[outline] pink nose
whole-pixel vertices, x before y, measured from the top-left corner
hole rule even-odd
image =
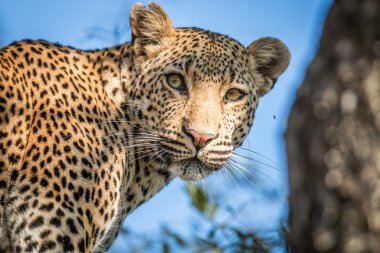
[[[208,142],[216,138],[216,135],[212,134],[210,134],[200,133],[195,130],[191,129],[187,129],[187,131],[193,138],[193,143],[195,147],[203,148]]]

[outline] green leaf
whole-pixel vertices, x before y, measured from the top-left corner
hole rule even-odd
[[[205,191],[200,187],[193,184],[188,184],[186,189],[190,196],[192,201],[192,205],[198,210],[204,214],[208,206],[209,199]]]
[[[218,208],[218,205],[216,204],[212,204],[214,205],[211,205],[209,209],[210,209],[209,212],[209,218],[212,220],[213,219]]]
[[[170,250],[169,246],[167,242],[163,242],[162,248],[162,252],[165,253],[169,253],[170,251]]]
[[[180,235],[173,231],[168,228],[169,227],[163,226],[165,227],[162,227],[163,232],[167,235],[166,236],[172,237],[177,244],[182,247],[184,247],[188,244],[187,243]]]
[[[173,233],[170,235],[173,237],[177,244],[183,247],[187,245],[185,244],[187,244],[185,240],[177,234]]]

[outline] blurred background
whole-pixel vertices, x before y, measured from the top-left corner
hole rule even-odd
[[[292,58],[289,68],[279,79],[274,90],[261,99],[256,115],[254,125],[244,144],[244,148],[251,150],[239,149],[240,154],[248,157],[242,165],[246,171],[233,171],[213,175],[202,182],[187,184],[179,180],[175,180],[152,199],[134,212],[126,221],[123,230],[108,252],[285,252],[284,244],[281,238],[287,223],[287,166],[283,135],[290,108],[294,100],[296,89],[301,84],[307,67],[316,52],[325,16],[331,4],[331,0],[318,0],[308,1],[300,0],[286,1],[282,0],[210,1],[174,1],[164,0],[155,2],[161,5],[171,19],[175,27],[194,26],[226,34],[240,41],[244,46],[261,37],[270,36],[279,38],[288,46],[292,54]],[[42,39],[84,49],[104,48],[129,41],[131,37],[129,26],[129,11],[135,1],[110,0],[56,1],[40,0],[36,1],[19,0],[2,2],[0,10],[0,47],[21,39]],[[151,1],[139,1],[146,5]]]

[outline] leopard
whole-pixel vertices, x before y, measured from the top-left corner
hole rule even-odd
[[[130,13],[131,41],[108,48],[92,50],[82,50],[42,40],[24,40],[15,42],[0,49],[0,252],[105,252],[111,245],[128,215],[177,177],[187,181],[196,181],[224,168],[233,150],[241,144],[251,128],[259,99],[270,91],[290,63],[290,50],[281,40],[271,37],[258,38],[246,47],[230,36],[194,27],[174,27],[168,16],[158,4],[152,3],[146,6],[139,3],[132,7]]]

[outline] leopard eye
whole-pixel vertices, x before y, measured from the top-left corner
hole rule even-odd
[[[228,101],[238,101],[242,99],[246,94],[247,93],[245,93],[240,90],[236,88],[231,88],[233,89],[229,89],[225,95],[225,99]]]
[[[167,81],[168,83],[172,88],[182,92],[186,92],[187,90],[186,84],[183,77],[179,74],[170,74],[168,75],[167,76]]]

